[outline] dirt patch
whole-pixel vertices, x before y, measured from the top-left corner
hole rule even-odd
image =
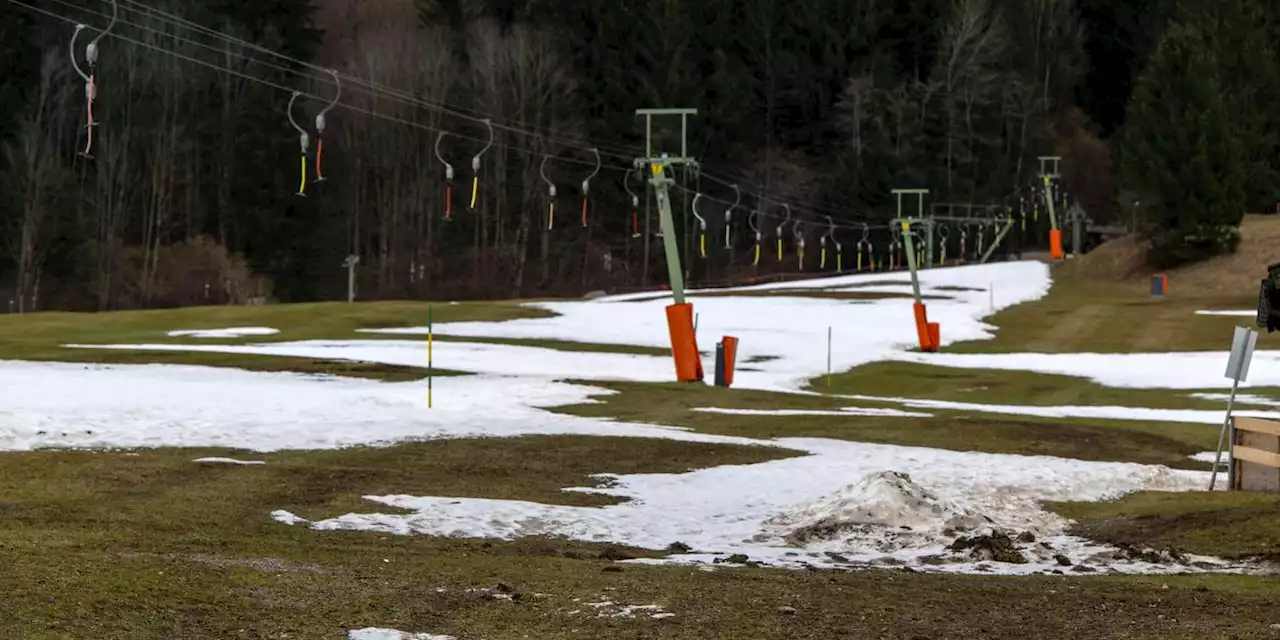
[[[200,563],[220,567],[229,567],[236,566],[248,568],[263,572],[276,574],[291,573],[325,573],[325,569],[317,565],[292,562],[272,557],[256,558],[240,558],[226,557],[203,554],[194,554],[185,557],[188,559]]]
[[[1056,352],[1064,345],[1071,345],[1079,343],[1090,334],[1098,329],[1098,325],[1104,322],[1109,310],[1105,305],[1090,305],[1077,308],[1069,312],[1033,342],[1031,348],[1032,352]]]

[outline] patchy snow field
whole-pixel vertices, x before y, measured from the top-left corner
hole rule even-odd
[[[0,448],[79,447],[218,446],[267,451],[288,448],[330,448],[414,439],[551,434],[642,437],[780,447],[809,454],[755,465],[726,466],[683,473],[611,476],[611,487],[569,489],[627,497],[629,502],[597,509],[514,501],[386,495],[367,498],[412,514],[352,514],[312,523],[282,510],[270,515],[279,522],[322,529],[364,529],[395,533],[494,538],[551,535],[661,549],[680,542],[670,562],[708,562],[743,553],[749,561],[785,566],[914,565],[918,570],[1019,573],[1064,569],[1071,564],[1131,573],[1231,569],[1203,558],[1153,564],[1064,534],[1066,522],[1038,507],[1041,500],[1102,500],[1138,490],[1204,490],[1209,473],[1143,465],[953,451],[816,439],[757,440],[700,434],[688,430],[552,414],[544,408],[582,402],[603,391],[559,379],[669,381],[673,367],[668,357],[566,352],[534,347],[438,341],[434,348],[435,366],[480,374],[435,380],[434,409],[426,409],[426,383],[393,383],[191,367],[0,363],[0,382],[13,398],[0,413]],[[724,333],[742,338],[739,360],[769,356],[736,376],[738,387],[794,391],[826,369],[826,329],[834,327],[834,370],[886,359],[917,360],[949,365],[1070,373],[1124,386],[1216,387],[1224,354],[1128,356],[973,356],[909,354],[915,335],[908,298],[857,301],[781,296],[698,297],[692,292],[705,349]],[[561,314],[551,318],[439,325],[437,332],[456,336],[548,339],[663,347],[668,339],[662,307],[670,300],[650,293],[534,305]],[[984,316],[994,310],[1042,297],[1049,288],[1048,267],[1036,261],[932,270],[921,274],[923,292],[948,297],[928,304],[931,320],[941,322],[944,343],[992,337]],[[426,365],[426,348],[421,340],[327,340],[248,345],[118,345],[91,347],[229,352]],[[744,291],[816,289],[909,292],[902,275],[867,274],[751,287]],[[1203,412],[1158,413],[1121,407],[984,407],[984,411],[1172,419],[1212,423]],[[1280,377],[1280,354],[1258,353],[1250,378]],[[913,416],[916,412],[849,407],[839,415]],[[943,403],[905,403],[909,408],[936,410],[975,409]],[[425,328],[381,330],[388,334],[424,334]],[[1021,534],[1015,541],[990,535],[997,530]],[[1024,562],[993,562],[1011,552]]]

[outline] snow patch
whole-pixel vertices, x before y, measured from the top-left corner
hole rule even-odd
[[[235,465],[264,465],[266,461],[239,460],[239,459],[219,457],[206,457],[191,460],[194,462],[201,463],[217,463]]]
[[[271,512],[270,516],[274,521],[289,525],[295,525],[309,522],[309,520],[300,517],[286,510],[276,510]]]
[[[278,334],[279,330],[273,328],[259,327],[232,327],[234,328],[216,329],[182,330],[176,330],[167,332],[168,337],[220,338],[232,338],[250,336],[261,336]]]
[[[701,407],[691,409],[698,412],[731,415],[758,416],[837,416],[846,417],[857,416],[880,417],[932,417],[933,414],[914,412],[909,412],[893,409],[848,407],[837,410],[785,410],[741,409],[706,407]]]
[[[936,409],[1008,415],[1021,415],[1052,418],[1080,418],[1208,424],[1222,424],[1225,418],[1225,411],[1207,410],[1180,410],[1114,406],[1058,406],[1000,405],[919,399],[853,395],[841,396],[860,401],[888,402],[919,409]],[[1280,412],[1252,411],[1237,411],[1232,414],[1238,416],[1280,419]]]
[[[370,627],[362,629],[348,631],[348,640],[457,640],[454,636],[419,633],[410,633],[392,629]]]
[[[1251,310],[1197,310],[1194,314],[1205,316],[1218,316],[1241,317],[1257,317],[1257,309]]]

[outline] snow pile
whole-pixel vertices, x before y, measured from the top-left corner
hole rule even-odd
[[[234,328],[216,329],[184,330],[176,330],[167,332],[168,337],[220,338],[229,338],[272,335],[279,333],[278,329],[261,327],[232,327]]]
[[[794,545],[803,546],[812,541],[842,540],[848,547],[863,546],[856,539],[872,538],[866,541],[880,544],[880,551],[894,551],[912,544],[898,539],[884,540],[886,527],[892,535],[897,529],[919,538],[945,529],[967,531],[986,525],[988,520],[958,505],[944,501],[916,483],[906,474],[889,471],[871,473],[856,483],[820,499],[793,507],[766,521],[765,525]],[[891,542],[897,548],[885,548],[884,542]]]

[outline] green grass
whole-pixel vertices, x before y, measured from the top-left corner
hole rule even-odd
[[[1115,501],[1095,503],[1051,503],[1048,508],[1077,522],[1072,529],[1073,533],[1104,542],[1162,549],[1169,548],[1183,552],[1237,559],[1258,558],[1273,561],[1280,560],[1280,495],[1232,491],[1208,493],[1183,493],[1149,492],[1133,494]],[[1218,481],[1226,483],[1226,475],[1221,474]]]
[[[1086,419],[1057,419],[925,409],[934,417],[816,416],[736,415],[693,411],[699,407],[764,410],[837,410],[843,407],[901,408],[891,404],[849,400],[831,397],[721,389],[702,385],[619,383],[592,383],[619,392],[598,397],[599,403],[559,407],[555,411],[573,415],[687,427],[701,432],[754,438],[811,437],[967,451],[1059,456],[1078,459],[1163,464],[1181,468],[1206,469],[1209,465],[1187,459],[1190,455],[1214,448],[1218,431],[1210,425]]]
[[[1110,406],[1224,411],[1224,403],[1193,397],[1195,390],[1142,389],[1108,387],[1080,377],[1009,370],[956,368],[904,362],[880,362],[861,366],[846,372],[831,375],[829,387],[825,376],[813,379],[807,388],[821,393],[892,397],[986,404],[1025,406]],[[1280,388],[1249,388],[1245,393],[1263,397],[1278,397]],[[1206,393],[1225,393],[1219,389],[1200,391]]]
[[[1234,326],[1253,325],[1250,318],[1195,315],[1196,310],[1256,308],[1256,296],[1215,295],[1197,295],[1193,292],[1175,292],[1163,299],[1152,299],[1146,290],[1132,284],[1088,282],[1068,278],[1057,280],[1045,299],[1004,309],[989,320],[998,327],[994,340],[967,342],[949,346],[947,351],[967,353],[1010,353],[1019,352],[1072,353],[1091,352],[1106,353],[1229,350]],[[1257,349],[1280,349],[1280,335],[1262,333]]]
[[[592,472],[678,472],[692,466],[751,463],[787,454],[773,450],[631,439],[560,437],[426,442],[379,449],[258,454],[220,450],[151,450],[101,453],[53,452],[7,454],[0,469],[0,548],[6,605],[0,613],[0,637],[38,640],[71,638],[220,640],[228,638],[344,639],[347,629],[374,626],[492,640],[594,638],[793,638],[1096,637],[1121,632],[1136,638],[1201,638],[1206,633],[1262,634],[1274,618],[1275,581],[1235,577],[1055,577],[1001,578],[912,574],[890,570],[841,573],[753,569],[703,571],[696,568],[617,565],[608,559],[651,553],[551,538],[510,542],[314,530],[271,522],[269,512],[281,507],[317,517],[349,510],[386,511],[359,495],[395,493],[521,499],[588,506],[602,504],[602,498],[560,491],[560,487],[593,485]],[[606,600],[636,605],[657,604],[676,615],[666,620],[597,617],[584,603]],[[209,454],[266,460],[266,466],[199,465],[189,460]],[[494,588],[513,593],[514,600],[493,598]],[[780,606],[795,607],[794,616],[777,613]]]
[[[331,303],[255,306],[228,306],[103,313],[44,313],[0,316],[0,359],[130,364],[151,363],[233,367],[261,371],[292,371],[373,378],[396,381],[425,378],[424,369],[344,361],[243,354],[81,349],[65,349],[64,344],[239,344],[318,339],[426,339],[425,335],[357,333],[358,329],[425,326],[429,305],[438,330],[447,331],[448,322],[493,321],[550,316],[547,312],[515,302],[432,303],[418,302]],[[669,349],[563,341],[435,335],[435,339],[444,342],[470,342],[539,347],[559,350],[654,355],[668,355]],[[263,326],[281,330],[274,335],[213,339],[166,336],[168,331],[180,329],[218,329],[238,326]],[[436,375],[458,375],[452,371],[437,369]]]
[[[505,345],[537,347],[569,352],[597,352],[642,355],[661,356],[668,356],[671,352],[670,348],[663,348],[616,344],[591,343],[557,340],[455,336],[443,335],[434,335],[435,340],[445,342],[469,342]],[[361,338],[368,339],[379,334],[361,334]],[[401,339],[416,337],[414,336],[396,336]],[[425,340],[425,336],[415,336],[417,337]],[[387,337],[387,333],[378,337]]]

